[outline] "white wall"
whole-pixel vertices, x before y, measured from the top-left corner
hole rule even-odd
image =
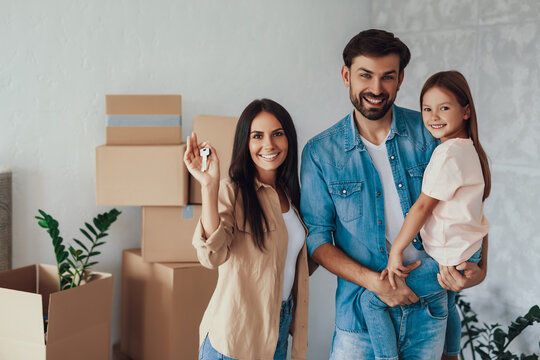
[[[477,102],[482,140],[492,162],[493,192],[485,208],[493,227],[490,240],[490,275],[483,284],[466,292],[485,321],[506,323],[540,300],[538,253],[540,244],[535,226],[540,169],[538,151],[540,80],[539,1],[436,1],[342,0],[335,2],[302,0],[292,1],[196,1],[64,1],[0,0],[0,165],[13,169],[13,259],[15,267],[42,262],[55,262],[49,238],[32,220],[40,207],[58,217],[65,239],[75,237],[81,224],[106,209],[95,206],[94,148],[105,142],[104,95],[110,93],[182,93],[183,99],[184,134],[189,134],[194,114],[238,115],[247,103],[257,97],[271,97],[289,109],[296,123],[301,148],[310,137],[331,125],[351,109],[347,93],[340,80],[341,52],[348,40],[360,30],[377,26],[394,31],[410,46],[413,55],[397,103],[416,109],[419,89],[426,77],[439,69],[458,68],[469,78]],[[333,328],[335,278],[321,269],[311,278],[310,339],[308,359],[327,359]],[[119,340],[119,290],[121,249],[139,246],[139,209],[126,207],[113,228],[98,268],[116,276],[112,342]],[[537,351],[538,331],[519,345],[522,351]]]
[[[13,169],[13,255],[14,267],[35,263],[54,263],[52,245],[46,233],[38,227],[33,218],[39,208],[47,210],[60,221],[62,233],[66,240],[78,235],[78,228],[96,214],[108,209],[95,206],[94,148],[105,142],[105,93],[182,93],[183,99],[184,135],[191,133],[192,118],[196,114],[238,116],[243,108],[254,98],[268,97],[278,101],[290,111],[297,125],[300,145],[349,111],[347,92],[340,82],[341,52],[351,35],[368,26],[370,3],[366,0],[341,0],[337,2],[303,0],[247,1],[238,0],[218,1],[132,1],[28,0],[14,1],[0,0],[0,164]],[[112,342],[119,340],[121,249],[140,246],[140,209],[123,207],[122,214],[111,230],[98,270],[114,273],[115,281]],[[335,280],[320,270],[315,278],[312,307],[312,319],[310,359],[323,358],[328,351],[333,321],[333,293],[324,289],[335,287]]]

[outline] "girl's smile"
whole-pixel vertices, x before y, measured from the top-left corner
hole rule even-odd
[[[456,138],[469,138],[466,122],[470,117],[470,110],[469,105],[463,106],[460,105],[453,93],[443,88],[436,86],[426,91],[422,100],[422,116],[424,124],[428,130],[434,137],[439,139],[443,142],[449,139]]]

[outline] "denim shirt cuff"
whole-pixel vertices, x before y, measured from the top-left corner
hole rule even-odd
[[[324,233],[318,233],[314,234],[310,234],[307,239],[307,247],[309,256],[312,257],[313,253],[317,248],[326,243],[331,243],[332,245],[332,239],[327,236],[326,237]]]

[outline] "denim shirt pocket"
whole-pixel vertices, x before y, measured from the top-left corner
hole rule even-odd
[[[409,180],[411,194],[413,195],[413,202],[420,196],[422,185],[423,176],[428,163],[423,163],[407,168],[407,173]]]
[[[357,219],[362,216],[362,181],[343,181],[339,182],[330,183],[328,187],[336,209],[337,214],[341,220],[348,222]]]

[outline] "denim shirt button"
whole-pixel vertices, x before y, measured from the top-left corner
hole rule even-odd
[[[347,193],[347,190],[343,189],[345,190],[342,190],[342,193],[345,194]]]
[[[416,237],[414,240],[413,238],[413,242],[417,242],[417,241]]]
[[[378,224],[381,225],[382,223],[381,219],[380,221],[379,219]]]
[[[389,159],[394,160],[395,158],[395,156],[393,155],[389,157],[391,158]]]
[[[403,186],[400,182],[400,184],[398,184],[398,187],[401,188]]]
[[[384,247],[380,247],[381,252],[385,251],[384,250]]]
[[[379,190],[377,193],[377,196],[380,196],[381,194],[381,192]]]

